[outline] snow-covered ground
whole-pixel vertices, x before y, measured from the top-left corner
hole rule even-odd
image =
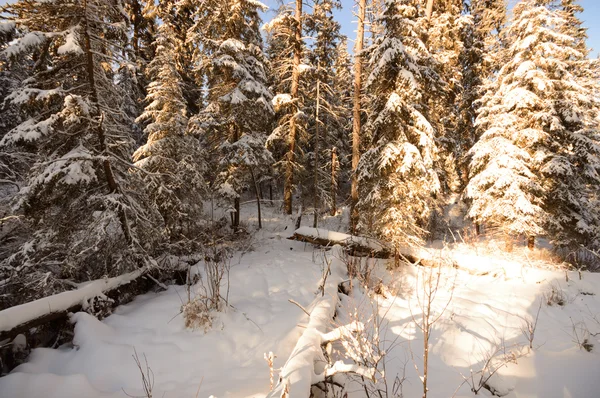
[[[516,397],[600,397],[600,379],[596,376],[600,365],[600,274],[582,273],[581,281],[577,272],[554,271],[542,269],[522,262],[500,258],[496,255],[467,254],[464,248],[432,250],[432,257],[442,264],[439,288],[432,305],[432,318],[440,318],[433,324],[431,336],[428,379],[429,397],[473,397],[472,387],[478,388],[485,383],[499,396]],[[422,396],[423,333],[414,323],[421,324],[422,310],[427,302],[422,283],[433,272],[433,281],[437,280],[438,268],[407,266],[383,276],[389,291],[370,301],[358,290],[345,301],[346,315],[358,307],[365,323],[369,319],[374,300],[380,317],[382,346],[386,351],[386,376],[390,390],[396,377],[405,378],[401,390],[405,397]],[[533,349],[529,349],[528,320],[534,328]],[[351,396],[364,397],[364,392],[355,383]],[[488,390],[480,388],[479,395],[492,396]],[[591,344],[591,353],[581,346],[585,343]],[[478,265],[484,274],[473,274]]]
[[[381,323],[380,338],[385,352],[385,374],[388,384],[388,396],[418,397],[422,395],[423,334],[415,324],[420,323],[424,294],[421,285],[428,273],[441,270],[439,289],[432,306],[432,318],[440,318],[433,324],[430,342],[429,375],[429,397],[473,397],[470,384],[479,387],[480,372],[489,361],[487,372],[500,368],[486,383],[491,390],[508,397],[596,397],[600,396],[600,288],[600,274],[569,272],[551,269],[544,261],[517,254],[510,256],[484,245],[447,248],[440,245],[428,249],[428,260],[444,265],[440,268],[406,266],[387,272],[381,260],[374,265],[372,287],[380,277],[386,286],[381,295],[367,294],[363,289],[355,288],[349,298],[344,296],[332,327],[360,318],[369,327],[372,311],[378,312]],[[263,397],[269,392],[269,369],[263,355],[271,351],[276,355],[275,368],[283,366],[307,323],[307,315],[287,300],[292,299],[306,307],[313,301],[321,275],[322,257],[320,251],[306,244],[285,240],[292,232],[293,221],[267,207],[263,230],[255,235],[251,249],[233,256],[230,277],[230,302],[235,308],[218,315],[211,331],[186,331],[180,309],[186,298],[185,287],[170,287],[167,291],[142,295],[101,322],[83,313],[76,314],[74,347],[34,350],[28,361],[0,380],[0,398],[62,398],[143,396],[141,375],[132,356],[136,350],[145,369],[145,357],[155,379],[153,397]],[[523,330],[528,320],[534,322],[540,309],[532,350]],[[339,217],[328,219],[321,227],[343,232],[343,224]],[[365,397],[364,388],[352,381],[347,387],[350,397]],[[402,380],[402,386],[393,393],[396,376]],[[479,396],[491,396],[489,389],[481,388]],[[579,345],[585,342],[593,346],[590,353]],[[244,214],[252,214],[253,207],[243,208]],[[251,217],[248,222],[252,229],[255,223]]]

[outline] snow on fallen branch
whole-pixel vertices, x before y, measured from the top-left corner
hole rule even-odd
[[[346,364],[341,361],[328,365],[321,371],[316,370],[315,365],[322,367],[322,363],[327,363],[322,347],[332,341],[342,338],[350,333],[363,330],[364,326],[359,322],[354,322],[348,325],[326,332],[334,316],[339,299],[338,294],[338,285],[347,278],[347,270],[345,265],[341,260],[343,253],[341,246],[337,245],[333,247],[329,267],[330,275],[325,275],[319,285],[323,285],[323,295],[319,294],[311,306],[310,316],[308,325],[299,339],[286,363],[281,370],[278,384],[267,396],[267,398],[308,398],[311,394],[311,386],[339,373],[355,373],[373,380],[375,373],[375,369],[370,369],[354,364]]]
[[[392,254],[391,249],[381,242],[375,239],[350,235],[343,233],[316,228],[304,227],[299,227],[289,239],[325,246],[340,245],[351,249],[358,255],[367,255],[380,258],[389,258]]]
[[[103,297],[105,293],[135,280],[148,272],[148,268],[145,267],[126,274],[111,278],[92,281],[75,290],[60,293],[0,311],[0,338],[14,334],[15,330],[19,333],[32,327],[42,324],[47,320],[51,320],[64,314],[70,310],[77,307],[85,307],[89,301],[97,297]]]

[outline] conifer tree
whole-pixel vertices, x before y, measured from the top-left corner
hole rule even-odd
[[[338,47],[342,40],[340,32],[340,25],[333,19],[333,10],[341,6],[339,2],[330,0],[316,0],[313,5],[313,13],[307,16],[306,21],[307,33],[314,38],[314,43],[307,55],[308,61],[312,68],[310,94],[309,114],[315,115],[310,127],[312,132],[313,194],[315,212],[313,224],[317,226],[318,215],[322,204],[326,204],[331,207],[334,200],[335,192],[331,190],[332,178],[332,148],[340,146],[339,137],[343,140],[344,118],[344,111],[339,100],[340,93],[335,91],[336,65],[336,57],[338,53]],[[344,68],[343,64],[337,66]]]
[[[335,94],[333,101],[337,112],[337,122],[334,127],[333,136],[334,147],[331,148],[331,152],[327,154],[327,159],[326,168],[331,171],[331,215],[335,215],[337,210],[337,202],[336,198],[341,192],[340,188],[344,188],[344,192],[348,192],[348,186],[340,187],[341,182],[347,182],[351,180],[351,161],[352,149],[351,142],[352,120],[352,89],[353,79],[351,70],[352,66],[351,58],[348,52],[347,38],[344,37],[339,43],[337,47],[334,66],[335,73],[333,79],[332,90]]]
[[[177,70],[183,81],[183,92],[186,102],[188,115],[195,115],[203,108],[203,89],[204,83],[202,75],[197,73],[195,62],[197,58],[197,53],[201,47],[202,43],[197,34],[198,30],[193,28],[199,13],[206,9],[211,0],[164,0],[156,1],[156,8],[151,0],[143,0],[147,2],[145,17],[152,20],[158,14],[163,21],[170,23],[174,30],[178,46],[175,50]]]
[[[233,201],[232,226],[237,229],[240,219],[240,195],[247,189],[257,189],[257,177],[266,172],[273,162],[271,154],[265,147],[266,136],[273,113],[271,102],[272,96],[267,86],[266,66],[267,60],[262,48],[262,39],[259,28],[261,22],[258,11],[267,8],[261,3],[250,0],[230,0],[226,1],[207,1],[200,4],[197,19],[192,32],[201,42],[201,51],[196,52],[195,63],[206,80],[208,91],[206,108],[191,120],[194,132],[204,140],[219,166],[215,168],[214,188],[224,197]]]
[[[148,136],[147,143],[139,148],[133,155],[136,166],[146,171],[142,175],[148,187],[151,199],[162,214],[168,234],[172,241],[179,239],[182,235],[196,238],[201,231],[196,227],[201,220],[203,194],[205,189],[203,177],[205,172],[204,161],[198,139],[187,134],[187,126],[188,122],[186,102],[182,91],[183,81],[177,69],[175,51],[180,45],[170,22],[163,22],[158,29],[158,35],[155,41],[156,55],[149,65],[149,74],[152,80],[147,89],[148,93],[146,99],[147,105],[144,112],[139,116],[138,122],[148,122],[145,132]]]
[[[0,143],[3,148],[19,147],[32,153],[34,160],[25,186],[21,190],[18,206],[23,215],[34,224],[36,231],[17,253],[4,261],[9,264],[19,264],[15,271],[20,270],[32,281],[41,275],[47,277],[46,288],[31,293],[38,295],[67,279],[81,281],[119,273],[148,263],[153,244],[160,238],[160,218],[152,206],[146,202],[143,186],[135,175],[131,174],[129,161],[132,145],[128,128],[130,123],[119,108],[122,96],[114,82],[114,66],[119,64],[122,49],[127,41],[126,27],[120,1],[73,1],[42,0],[36,1],[19,1],[6,8],[7,18],[15,21],[18,29],[26,33],[8,46],[6,53],[12,57],[32,57],[31,77],[9,95],[7,100],[19,105],[28,118],[4,136]]]
[[[457,154],[458,172],[463,189],[468,182],[468,158],[467,153],[474,144],[481,133],[475,125],[479,103],[478,101],[484,94],[484,86],[488,80],[493,79],[502,64],[498,58],[502,46],[501,33],[506,22],[506,4],[504,0],[469,0],[464,2],[464,13],[470,18],[471,22],[462,24],[460,32],[460,39],[463,44],[459,57],[459,63],[461,71],[460,86],[460,92],[456,101],[457,105],[456,146]]]
[[[383,18],[385,33],[368,51],[371,72],[368,78],[366,87],[374,99],[373,110],[366,127],[372,141],[368,150],[361,156],[358,172],[360,196],[361,223],[365,230],[371,230],[396,245],[419,242],[427,233],[430,215],[435,206],[435,197],[440,191],[440,182],[434,166],[438,152],[435,141],[436,132],[431,123],[430,110],[422,92],[443,94],[443,82],[435,70],[435,61],[422,41],[423,33],[415,22],[418,17],[416,1],[411,0],[389,1]]]
[[[275,167],[278,173],[283,177],[284,193],[284,210],[291,215],[292,207],[292,194],[301,179],[293,177],[305,174],[303,146],[298,144],[307,140],[306,127],[308,117],[305,112],[305,103],[308,97],[307,84],[301,84],[301,73],[309,71],[306,65],[301,63],[305,50],[305,44],[302,38],[302,23],[303,15],[301,2],[297,2],[294,10],[285,4],[281,6],[276,17],[263,26],[268,38],[268,51],[271,67],[272,91],[275,95],[273,101],[277,122],[267,141],[269,148],[275,156],[276,162]]]
[[[548,233],[558,247],[573,245],[577,242],[591,244],[597,237],[598,214],[594,194],[589,188],[598,184],[599,150],[597,138],[597,108],[594,97],[570,70],[571,60],[586,57],[577,49],[574,37],[559,33],[567,22],[558,10],[551,8],[550,0],[523,0],[514,7],[512,24],[505,30],[507,46],[503,59],[509,60],[500,70],[496,81],[488,86],[476,124],[485,132],[469,153],[472,157],[470,167],[471,178],[465,194],[472,200],[470,216],[477,221],[499,226],[511,236],[522,234],[529,237],[528,244],[533,247],[535,235]]]
[[[437,142],[440,149],[440,158],[438,167],[444,193],[457,193],[461,185],[458,176],[459,161],[462,156],[460,143],[461,139],[458,131],[459,99],[462,92],[461,82],[462,78],[462,72],[460,62],[460,54],[464,51],[463,32],[471,23],[471,19],[462,15],[462,1],[458,0],[434,1],[430,18],[420,19],[426,24],[425,35],[427,48],[439,66],[437,71],[446,84],[445,95],[439,95],[429,96],[428,100],[433,111],[431,123],[435,124]]]

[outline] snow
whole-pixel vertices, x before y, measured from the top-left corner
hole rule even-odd
[[[180,309],[187,295],[184,287],[173,286],[161,293],[150,293],[139,297],[131,303],[120,307],[110,316],[101,322],[85,314],[76,314],[73,319],[76,323],[74,344],[76,348],[65,346],[57,350],[39,348],[33,352],[28,362],[0,380],[0,397],[27,398],[42,396],[46,398],[121,398],[125,396],[124,391],[133,396],[142,396],[139,372],[132,357],[135,349],[142,360],[144,354],[155,377],[154,396],[167,398],[194,397],[200,387],[199,397],[264,397],[269,389],[269,369],[262,355],[271,351],[276,355],[274,367],[277,371],[283,366],[304,329],[298,325],[306,324],[307,316],[298,308],[287,301],[291,299],[306,306],[313,301],[321,275],[321,266],[313,261],[313,250],[302,243],[282,239],[283,227],[266,213],[263,222],[265,231],[262,243],[251,251],[232,259],[230,278],[230,304],[236,308],[217,315],[213,329],[205,334],[199,331],[186,330]]]
[[[89,300],[102,295],[106,291],[116,287],[130,282],[146,271],[145,269],[140,269],[121,276],[103,280],[99,280],[88,283],[75,290],[65,292],[44,298],[28,303],[6,309],[0,312],[0,331],[8,331],[26,322],[54,312],[61,312],[79,304],[84,305]]]
[[[273,97],[272,101],[273,107],[277,110],[292,103],[293,102],[292,98],[290,94],[278,94]]]
[[[321,238],[326,239],[335,243],[344,244],[350,244],[354,243],[378,251],[385,250],[386,248],[382,243],[374,239],[354,236],[339,232],[322,229],[307,227],[301,227],[294,232],[297,234],[317,238]]]
[[[7,56],[11,57],[15,56],[28,49],[32,47],[40,46],[46,39],[50,35],[40,32],[30,32],[25,35],[21,38],[14,40],[4,51]]]
[[[320,345],[325,341],[325,333],[334,315],[338,301],[338,285],[348,276],[345,264],[340,260],[343,252],[340,246],[335,245],[330,255],[330,275],[326,275],[326,280],[322,281],[323,285],[323,293],[318,295],[311,307],[309,323],[299,339],[288,360],[281,370],[279,383],[276,387],[267,397],[272,398],[278,398],[283,396],[291,398],[304,398],[310,395],[311,385],[317,381],[317,375],[315,371],[315,362],[326,362]]]
[[[0,22],[0,32],[4,33],[8,33],[12,31],[16,28],[16,24],[13,22],[6,22],[2,21],[4,22]]]
[[[439,291],[432,305],[433,314],[441,316],[433,326],[429,348],[429,398],[474,397],[469,383],[478,383],[479,373],[488,361],[499,368],[486,384],[507,398],[544,397],[595,397],[600,386],[600,379],[593,376],[600,358],[600,275],[561,270],[546,249],[527,250],[517,246],[512,254],[500,250],[502,243],[489,238],[466,243],[433,242],[430,246],[414,250],[413,254],[436,266],[405,265],[389,271],[384,260],[363,259],[361,265],[373,268],[370,287],[382,282],[379,296],[364,290],[356,279],[350,296],[337,295],[337,284],[347,276],[335,248],[326,254],[332,266],[322,295],[318,287],[322,282],[322,251],[307,244],[285,239],[294,220],[267,206],[263,214],[263,230],[256,232],[249,247],[232,258],[230,303],[234,307],[215,315],[214,327],[207,332],[186,330],[179,310],[188,296],[184,287],[171,286],[164,292],[146,294],[115,310],[114,314],[101,321],[83,313],[74,314],[75,332],[73,344],[54,349],[35,349],[25,363],[0,380],[0,397],[25,398],[42,396],[46,398],[111,398],[142,395],[140,375],[132,357],[135,349],[144,364],[144,356],[154,376],[153,396],[169,398],[182,397],[279,397],[280,387],[269,395],[269,369],[263,355],[274,352],[275,381],[282,375],[282,388],[289,380],[289,395],[307,397],[306,387],[336,372],[336,381],[345,380],[344,372],[356,372],[370,378],[367,369],[357,367],[341,347],[334,348],[332,365],[325,367],[310,360],[323,354],[313,344],[348,337],[348,330],[369,331],[373,324],[373,314],[378,314],[387,378],[390,388],[396,376],[404,380],[401,385],[402,397],[422,396],[423,335],[419,328],[423,292],[419,288],[429,272],[441,272]],[[324,229],[300,228],[297,232],[344,242],[351,236],[333,230],[346,228],[341,216],[321,219]],[[365,398],[359,375],[348,377],[348,398]],[[531,351],[522,327],[535,319],[539,308],[539,317]],[[23,308],[1,315],[0,324],[13,323]],[[578,346],[577,340],[594,344],[590,353]],[[289,300],[297,301],[312,314],[310,319]],[[246,220],[250,231],[257,225],[254,215]],[[338,303],[335,323],[328,321]],[[380,371],[375,375],[381,387],[382,376]],[[478,395],[491,396],[484,388]],[[335,329],[340,325],[349,325],[347,329]],[[81,289],[97,289],[96,284]]]
[[[70,151],[59,159],[54,160],[49,162],[45,168],[36,178],[32,180],[32,185],[35,185],[48,183],[57,177],[60,178],[59,182],[69,185],[92,182],[97,178],[93,163],[96,159],[87,149],[80,145]]]
[[[78,42],[75,31],[76,31],[76,27],[75,29],[70,30],[65,37],[65,43],[58,48],[57,51],[58,54],[65,54],[69,53],[82,54],[83,52]]]
[[[594,350],[587,352],[577,346],[573,323],[581,339],[587,338],[596,346],[600,341],[594,334],[600,332],[598,286],[600,275],[584,273],[580,281],[578,273],[545,269],[545,262],[534,257],[540,253],[509,255],[491,247],[493,242],[487,242],[491,245],[458,245],[450,249],[427,249],[431,258],[435,258],[442,267],[441,288],[432,308],[435,315],[442,314],[439,320],[434,326],[430,342],[429,375],[429,397],[470,397],[474,396],[463,376],[471,383],[471,372],[476,373],[482,369],[490,354],[494,354],[493,364],[501,367],[487,383],[505,397],[589,397],[596,396],[600,381],[590,377],[590,372],[598,366],[600,354]],[[386,370],[388,380],[393,380],[396,374],[407,376],[403,386],[403,396],[420,396],[422,392],[422,333],[415,325],[413,319],[420,323],[423,292],[417,292],[415,288],[431,268],[415,266],[408,266],[382,277],[390,290],[385,297],[378,296],[378,312],[385,326],[381,332],[391,342],[397,337],[403,342],[392,348],[389,342],[384,344],[387,354]],[[541,300],[541,307],[532,350],[522,330],[527,320],[534,321]],[[354,296],[345,301],[346,313],[351,313],[367,298],[357,291]],[[553,291],[564,296],[564,305],[547,305]],[[490,396],[487,390],[482,389],[482,396]],[[467,271],[468,269],[481,271],[476,274]],[[348,395],[362,398],[361,393]],[[420,372],[414,371],[414,364],[419,367]],[[354,384],[348,390],[358,390]],[[476,382],[480,376],[473,374]],[[453,264],[459,264],[459,269],[454,268]]]

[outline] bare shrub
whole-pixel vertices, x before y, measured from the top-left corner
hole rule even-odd
[[[192,278],[188,276],[188,284],[187,288],[188,298],[187,302],[181,308],[185,321],[186,328],[208,330],[212,327],[213,311],[221,311],[228,305],[229,285],[229,276],[231,255],[225,248],[214,246],[204,255],[204,273],[199,275],[199,282],[195,285],[197,290],[194,297],[192,297]],[[221,294],[221,288],[224,283],[226,288],[226,294],[224,298]]]
[[[551,306],[555,305],[562,306],[566,305],[567,299],[565,295],[563,290],[558,283],[552,283],[550,286],[550,291],[545,294],[545,299],[547,306]]]
[[[521,327],[522,334],[526,337],[529,343],[529,349],[532,350],[533,348],[533,343],[537,326],[542,305],[542,299],[540,301],[537,312],[535,318],[525,318],[523,323]]]
[[[432,331],[434,324],[438,322],[450,304],[453,296],[456,280],[456,274],[454,274],[454,279],[450,284],[442,279],[443,269],[448,268],[441,259],[437,267],[418,267],[415,290],[416,292],[417,304],[422,315],[419,320],[411,310],[411,316],[415,325],[423,334],[423,366],[421,379],[423,386],[423,398],[427,398],[428,386],[427,388],[428,376],[429,347]],[[450,292],[450,296],[437,312],[434,307],[438,294],[443,288]],[[417,373],[420,373],[418,366],[413,356],[413,362]],[[419,279],[420,273],[424,275]]]
[[[123,388],[123,392],[129,397],[134,398],[153,398],[154,378],[154,374],[149,365],[145,354],[143,354],[144,364],[142,364],[137,352],[134,347],[134,353],[132,356],[135,362],[141,376],[142,386],[142,390],[144,395],[140,396],[129,395]]]
[[[486,352],[482,352],[480,358],[481,368],[475,371],[471,368],[468,376],[461,374],[463,381],[452,396],[455,396],[459,389],[466,383],[474,394],[477,396],[482,389],[486,389],[494,396],[501,396],[506,395],[490,384],[490,379],[501,369],[511,363],[517,363],[517,359],[525,355],[522,350],[523,346],[515,345],[507,348],[503,339],[499,343]]]
[[[571,334],[572,340],[580,349],[583,349],[588,352],[592,352],[594,345],[590,341],[590,333],[586,323],[582,321],[575,323],[571,317],[572,330]]]
[[[356,305],[348,315],[351,320],[350,324],[359,324],[364,326],[351,333],[344,333],[340,341],[344,351],[344,355],[349,358],[357,365],[363,368],[373,370],[373,378],[358,374],[350,375],[351,379],[362,387],[367,397],[389,398],[402,396],[402,384],[405,379],[405,375],[397,375],[393,380],[386,374],[386,357],[399,343],[399,335],[390,341],[386,337],[387,323],[379,314],[379,306],[378,297],[367,295],[366,297],[371,306],[371,313],[368,317],[364,315],[366,311]]]

